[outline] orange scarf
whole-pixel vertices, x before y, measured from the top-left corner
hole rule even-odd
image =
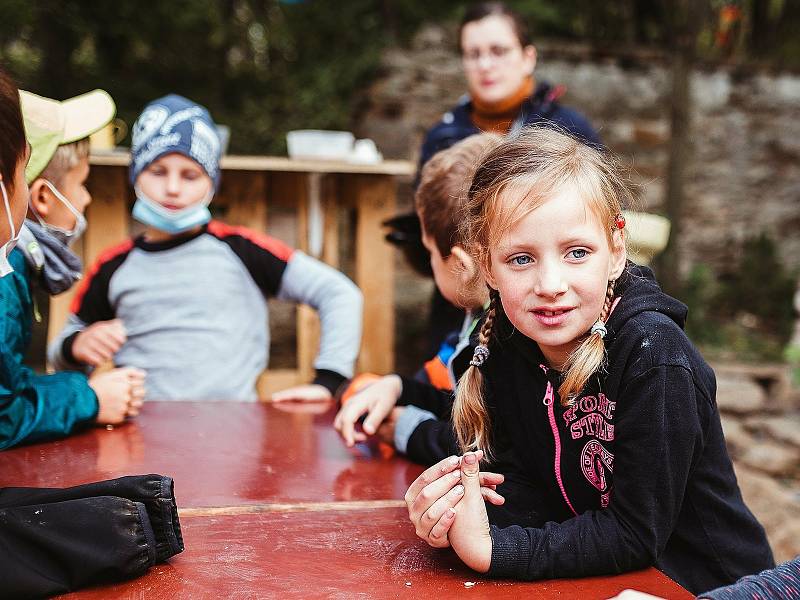
[[[533,95],[535,84],[534,78],[530,75],[522,83],[515,93],[503,100],[496,102],[481,102],[476,98],[472,98],[472,107],[471,120],[476,127],[485,132],[493,132],[501,134],[507,133],[519,113],[523,102]]]

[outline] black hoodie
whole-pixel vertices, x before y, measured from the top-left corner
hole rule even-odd
[[[507,482],[497,490],[506,496],[506,506],[490,514],[493,547],[490,574],[525,579],[572,577],[620,573],[654,565],[694,593],[714,588],[775,565],[763,528],[744,505],[726,449],[715,399],[716,385],[713,372],[683,332],[687,308],[661,291],[649,270],[631,264],[616,288],[618,300],[608,320],[606,342],[608,361],[606,372],[594,376],[572,407],[562,407],[558,393],[559,373],[545,367],[545,361],[536,343],[515,330],[501,310],[498,314],[489,358],[483,368],[496,459],[489,469],[505,473]]]

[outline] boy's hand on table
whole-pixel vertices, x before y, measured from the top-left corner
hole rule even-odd
[[[100,424],[118,424],[124,421],[126,417],[138,415],[144,400],[145,390],[144,386],[145,372],[139,369],[128,367],[115,369],[94,375],[89,378],[89,384],[96,394],[98,401],[98,413],[95,421]]]
[[[461,482],[464,478],[459,467],[463,459],[456,456],[450,456],[423,472],[411,485],[405,495],[410,519],[414,525],[417,535],[433,547],[450,547],[449,533],[456,519],[456,514],[462,510],[460,504],[465,495],[465,485]],[[503,475],[489,472],[478,473],[475,465],[474,483],[478,483],[478,496],[484,511],[483,500],[499,506],[506,500],[495,491],[496,486],[504,481]],[[465,551],[463,529],[474,524],[475,516],[468,516],[463,522],[462,530],[459,531],[458,541]],[[475,511],[471,490],[470,501],[465,507],[471,513]],[[479,451],[474,454],[479,461],[483,453]],[[488,517],[486,532],[488,536]],[[491,539],[489,549],[491,554]],[[467,565],[476,568],[471,563]],[[466,562],[465,558],[458,555]]]
[[[372,383],[354,395],[342,406],[334,420],[334,426],[349,447],[353,446],[357,442],[362,442],[366,440],[368,435],[372,435],[378,432],[378,428],[390,414],[402,392],[402,381],[398,375],[387,375]],[[363,432],[356,431],[355,424],[366,414],[362,427]]]
[[[127,340],[127,333],[120,318],[108,321],[101,321],[94,323],[79,333],[76,337],[72,347],[73,357],[79,362],[96,367],[104,362],[112,360],[113,356]]]
[[[402,406],[400,407],[394,407],[389,415],[378,428],[377,434],[380,440],[385,443],[394,447],[394,436],[396,423],[406,407]]]
[[[318,384],[306,384],[289,388],[272,394],[271,401],[276,403],[288,401],[313,402],[326,402],[332,400],[332,393],[325,387]]]

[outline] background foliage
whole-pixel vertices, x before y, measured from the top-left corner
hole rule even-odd
[[[217,121],[232,127],[231,150],[238,153],[283,153],[285,131],[303,127],[349,128],[361,92],[379,72],[381,50],[389,45],[405,43],[424,21],[457,21],[468,2],[449,0],[348,0],[340,3],[327,0],[167,0],[145,3],[134,0],[0,0],[0,60],[26,89],[61,99],[99,86],[108,90],[118,103],[119,115],[130,125],[146,102],[172,91],[206,104]],[[666,48],[671,44],[671,0],[522,0],[509,2],[529,18],[535,36],[567,38],[613,49],[625,44]],[[789,34],[800,26],[800,3],[783,0],[750,0],[724,3],[701,1],[707,24],[697,39],[709,58],[766,59],[777,65],[799,66],[800,38]],[[718,14],[723,4],[741,8],[742,18],[722,51],[714,48]]]

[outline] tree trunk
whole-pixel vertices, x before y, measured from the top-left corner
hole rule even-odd
[[[670,114],[671,132],[664,204],[666,216],[671,222],[671,231],[669,241],[657,264],[659,268],[659,278],[665,290],[672,294],[679,294],[681,287],[680,264],[680,246],[683,229],[686,172],[691,160],[691,93],[690,84],[691,72],[695,57],[695,48],[699,24],[703,14],[698,0],[676,0],[670,3],[673,9]]]

